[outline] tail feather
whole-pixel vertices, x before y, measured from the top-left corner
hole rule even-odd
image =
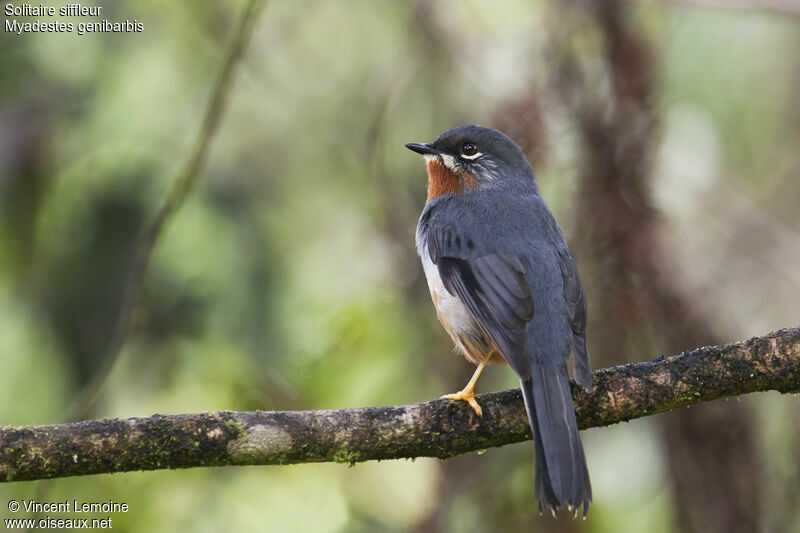
[[[520,382],[535,442],[535,495],[540,511],[546,506],[555,514],[560,507],[566,506],[577,515],[578,510],[582,505],[584,517],[591,501],[591,487],[583,449],[580,439],[565,366],[559,367],[548,364],[533,364],[531,378]]]

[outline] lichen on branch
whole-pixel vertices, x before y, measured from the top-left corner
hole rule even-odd
[[[0,426],[0,481],[9,482],[104,473],[206,466],[284,464],[331,461],[350,464],[370,460],[424,457],[446,458],[465,453],[531,439],[521,395],[517,389],[477,396],[485,414],[480,418],[464,403],[441,399],[414,405],[333,410],[295,411],[218,412],[177,415],[155,415],[145,418],[95,420],[48,426],[24,427]],[[790,328],[734,344],[701,348],[675,356],[595,371],[593,392],[587,393],[575,385],[572,391],[580,428],[609,425],[715,399],[742,395],[757,391],[800,392],[800,328]]]

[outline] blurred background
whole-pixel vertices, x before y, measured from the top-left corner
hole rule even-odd
[[[456,125],[475,123],[504,130],[524,148],[578,262],[589,300],[589,349],[596,368],[742,339],[800,323],[800,4],[793,0],[525,1],[321,1],[267,2],[238,64],[194,188],[158,237],[129,336],[86,417],[123,417],[219,410],[337,408],[422,402],[461,388],[473,371],[438,324],[413,244],[414,227],[425,200],[425,166],[403,143],[428,140]],[[142,33],[0,35],[0,425],[57,424],[105,365],[140,239],[188,161],[244,1],[99,2],[109,21],[136,20],[145,25]],[[332,464],[147,472],[0,485],[0,499],[126,501],[131,511],[114,515],[114,529],[163,531],[468,532],[534,530],[556,532],[787,532],[800,530],[800,405],[797,398],[767,393],[705,404],[583,434],[596,499],[586,522],[537,516],[533,501],[533,445],[524,443],[448,460],[391,461],[344,466]],[[518,386],[511,370],[500,366],[483,374],[479,393]]]

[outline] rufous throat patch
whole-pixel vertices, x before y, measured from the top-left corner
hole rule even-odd
[[[440,162],[434,159],[427,160],[428,181],[427,186],[427,201],[429,202],[434,198],[443,194],[459,194],[465,192],[466,188],[462,186],[461,179]],[[469,187],[475,187],[474,179],[467,172],[463,173],[464,180]]]

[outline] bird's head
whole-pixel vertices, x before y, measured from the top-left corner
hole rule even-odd
[[[475,190],[492,189],[521,191],[530,190],[537,191],[531,167],[520,148],[506,135],[496,130],[473,125],[454,128],[443,133],[430,143],[411,143],[404,145],[409,149],[423,155],[427,161],[428,179],[428,201],[442,194],[459,194]]]

